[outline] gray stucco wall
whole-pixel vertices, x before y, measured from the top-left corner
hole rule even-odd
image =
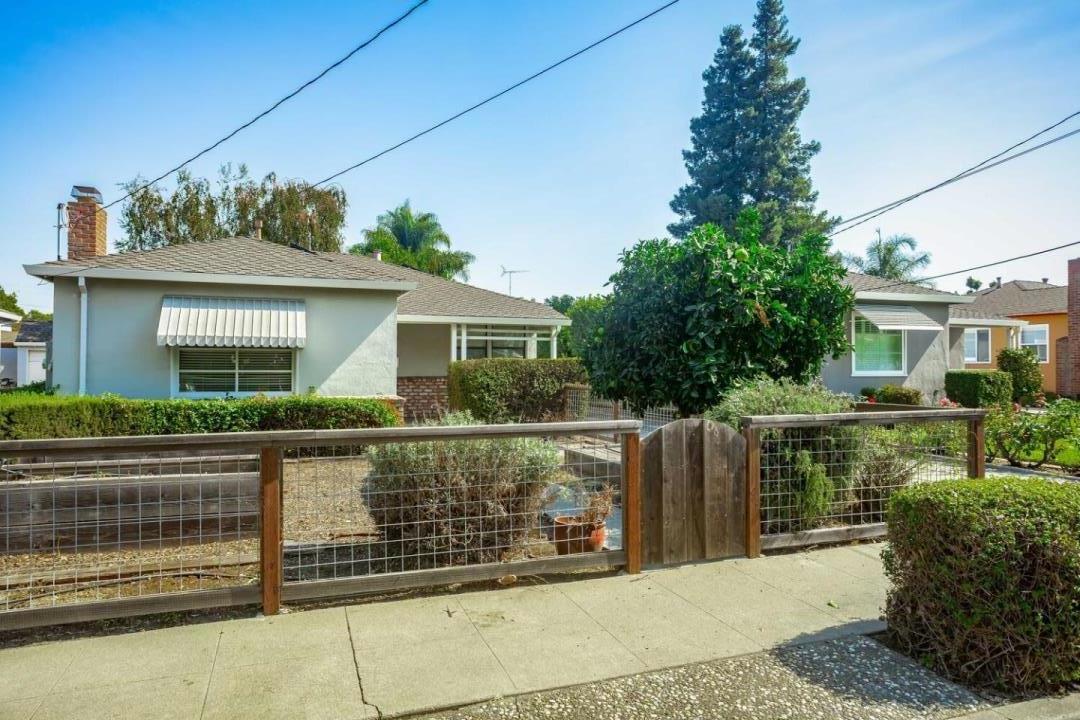
[[[420,324],[404,323],[398,325],[398,373],[398,377],[443,377],[447,375],[450,361],[450,326],[446,324]]]
[[[853,376],[852,357],[849,352],[837,359],[827,359],[822,371],[822,379],[826,386],[833,390],[857,395],[861,388],[869,386],[879,387],[886,384],[891,384],[917,388],[924,394],[926,401],[934,401],[936,392],[943,391],[945,371],[950,367],[951,340],[948,325],[948,304],[915,303],[911,304],[945,327],[940,331],[906,331],[907,363],[906,376]],[[852,324],[849,317],[846,322],[849,343],[851,339]]]
[[[302,299],[306,302],[307,343],[298,351],[296,389],[300,393],[312,388],[319,394],[340,396],[390,394],[396,393],[396,293],[331,289],[177,283],[88,279],[89,319],[87,367],[87,394],[110,392],[130,397],[169,397],[171,382],[171,349],[157,345],[156,334],[162,299],[166,294],[208,296],[258,297]],[[54,293],[53,378],[63,394],[78,392],[79,296],[75,280],[57,279]]]

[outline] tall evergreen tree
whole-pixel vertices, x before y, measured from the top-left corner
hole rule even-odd
[[[748,42],[740,26],[732,25],[723,30],[713,64],[703,73],[705,92],[702,114],[691,121],[691,148],[683,153],[691,182],[679,190],[670,206],[682,218],[668,227],[673,236],[684,237],[697,225],[712,221],[733,234],[738,213],[747,206],[757,206],[762,220],[762,239],[767,242],[790,244],[806,233],[823,233],[831,224],[825,213],[814,210],[817,195],[810,180],[810,160],[821,149],[817,141],[803,142],[796,124],[810,97],[804,78],[789,79],[787,61],[796,51],[800,42],[789,34],[781,0],[758,0],[753,37]]]

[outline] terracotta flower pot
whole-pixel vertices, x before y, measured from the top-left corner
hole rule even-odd
[[[601,550],[606,539],[606,525],[602,522],[598,524],[583,522],[581,516],[561,516],[554,518],[554,539],[558,555],[564,555],[587,552],[597,552]]]

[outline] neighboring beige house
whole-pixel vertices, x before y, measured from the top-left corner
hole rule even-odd
[[[1038,281],[1017,280],[1003,283],[999,277],[995,284],[974,294],[974,302],[958,315],[956,319],[966,321],[964,366],[971,369],[992,369],[997,367],[996,358],[1001,349],[1007,347],[1030,347],[1039,359],[1043,379],[1043,391],[1057,392],[1058,359],[1058,342],[1068,336],[1068,287],[1052,285],[1045,279]],[[1012,322],[984,322],[978,318],[1004,318]]]
[[[16,373],[16,383],[19,387],[47,380],[46,362],[48,345],[51,340],[52,326],[51,321],[36,321],[24,320],[19,323],[17,333],[13,344],[16,351],[17,366]]]
[[[97,394],[109,392],[131,397],[204,397],[311,392],[339,396],[401,395],[409,415],[429,414],[445,402],[449,362],[468,357],[535,357],[541,348],[555,357],[557,330],[571,321],[546,305],[496,293],[366,257],[285,246],[247,237],[110,255],[106,255],[105,216],[96,194],[83,191],[69,205],[68,259],[25,266],[29,274],[54,283],[51,377],[60,394]]]

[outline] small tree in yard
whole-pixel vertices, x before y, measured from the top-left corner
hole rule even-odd
[[[593,386],[601,395],[625,399],[638,410],[672,402],[683,416],[696,414],[713,405],[736,381],[761,375],[807,380],[818,374],[826,356],[837,356],[849,348],[844,319],[853,307],[853,293],[843,282],[845,271],[830,252],[827,238],[810,235],[790,250],[762,241],[759,215],[752,209],[741,214],[733,238],[712,224],[699,227],[684,240],[655,239],[642,241],[620,256],[621,269],[611,277],[612,297],[593,342],[586,348],[585,359]]]
[[[1039,366],[1038,358],[1033,349],[1029,348],[1005,348],[997,355],[997,363],[998,369],[1012,376],[1012,398],[1014,402],[1028,403],[1032,401],[1037,394],[1041,392],[1043,379]]]

